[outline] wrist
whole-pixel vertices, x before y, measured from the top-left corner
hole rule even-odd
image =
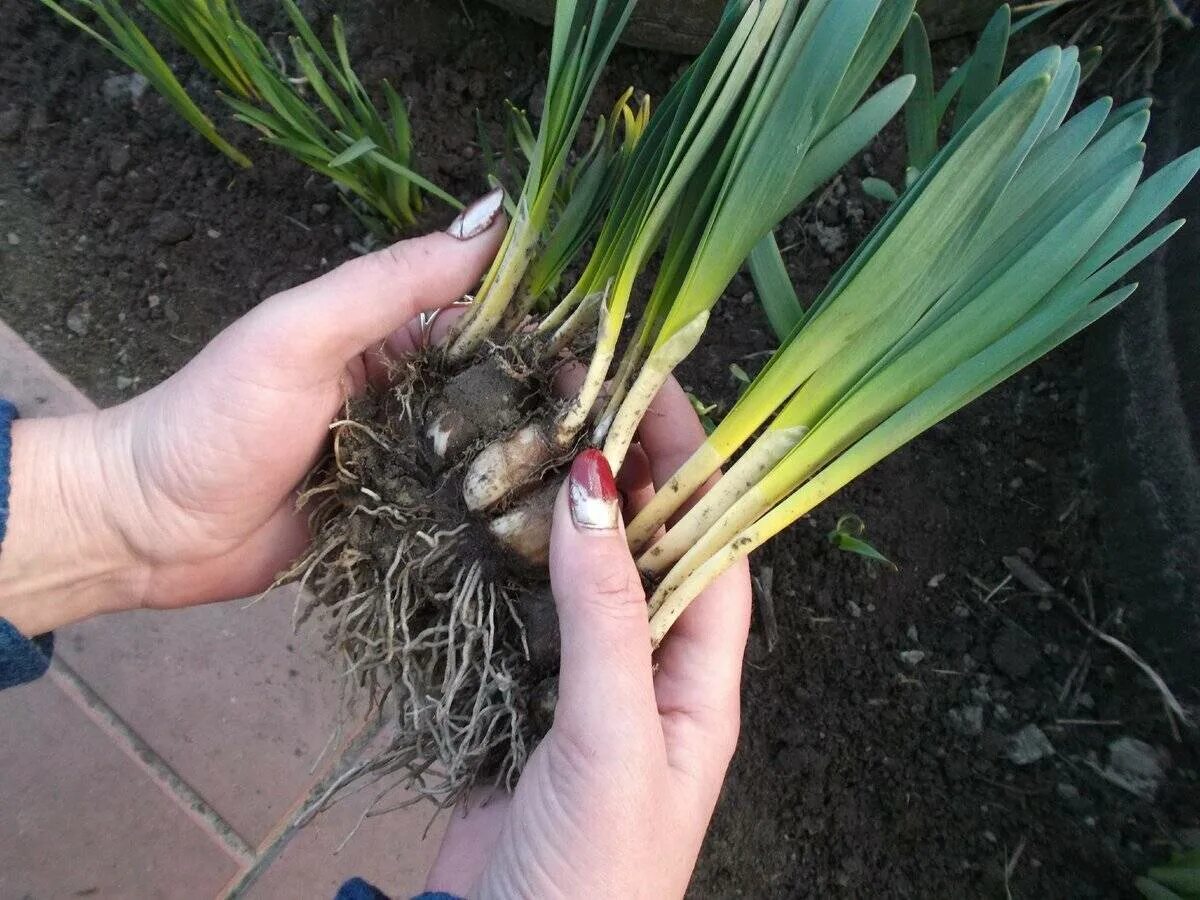
[[[54,419],[20,420],[13,424],[8,529],[0,554],[0,615],[27,636],[35,636],[93,616],[140,606],[146,570],[130,549],[115,521],[114,485],[101,451],[100,431],[111,426],[104,413]]]

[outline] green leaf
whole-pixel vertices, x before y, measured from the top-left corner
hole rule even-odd
[[[903,57],[904,71],[914,76],[915,82],[912,93],[905,108],[908,165],[918,170],[924,169],[932,159],[937,150],[938,118],[935,114],[932,62],[928,38],[920,16],[914,13],[903,37]]]
[[[1185,896],[1192,896],[1200,894],[1200,867],[1192,867],[1169,865],[1150,868],[1148,875],[1155,881]]]
[[[755,247],[748,258],[748,264],[759,298],[773,330],[780,341],[785,341],[805,319],[805,313],[794,288],[774,235],[769,232]]]
[[[833,531],[829,532],[828,539],[837,549],[858,555],[886,566],[894,571],[900,571],[894,563],[861,537],[866,532],[866,526],[862,519],[855,515],[846,515],[839,518]]]
[[[967,70],[958,99],[952,130],[958,131],[981,104],[994,90],[999,83],[1006,55],[1011,24],[1011,11],[1008,5],[1003,5],[995,13],[983,31],[971,59],[966,65]]]
[[[893,186],[885,180],[875,177],[862,178],[862,188],[867,195],[878,200],[889,203],[894,203],[899,199],[899,195]]]
[[[1184,900],[1181,896],[1168,888],[1146,877],[1135,878],[1134,886],[1146,900]]]
[[[362,137],[354,141],[349,147],[327,162],[330,168],[339,168],[355,161],[369,153],[378,149],[376,143],[369,137]]]

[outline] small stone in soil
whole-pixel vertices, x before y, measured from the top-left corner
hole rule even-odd
[[[926,657],[926,652],[919,650],[908,650],[902,651],[898,654],[902,662],[911,667],[919,665]]]
[[[1057,793],[1060,798],[1066,800],[1072,800],[1077,799],[1080,795],[1078,788],[1067,782],[1059,782],[1056,788]]]
[[[984,714],[983,707],[978,705],[969,705],[949,710],[948,716],[951,727],[958,733],[967,737],[974,737],[983,733],[983,718]]]
[[[138,73],[113,75],[104,80],[101,89],[103,97],[110,102],[130,101],[135,106],[145,93],[149,83],[147,78]]]
[[[1055,754],[1054,747],[1041,729],[1036,724],[1029,724],[1010,736],[1006,749],[1006,755],[1011,762],[1021,766],[1028,765]]]
[[[13,232],[9,232],[6,237],[7,243],[11,246],[16,246],[20,244],[20,239],[18,235]]]
[[[1145,742],[1128,736],[1124,736],[1109,743],[1109,763],[1104,772],[1106,779],[1132,793],[1149,800],[1153,799],[1166,775],[1167,755]]]
[[[123,174],[127,171],[131,161],[131,153],[128,145],[123,144],[119,144],[112,147],[109,153],[108,162],[108,168],[110,173],[115,176],[119,176]]]
[[[82,337],[88,334],[92,317],[90,307],[87,301],[80,301],[70,308],[66,317],[66,324],[68,329],[78,336]]]
[[[997,669],[1010,678],[1018,680],[1027,676],[1038,663],[1041,657],[1035,642],[1021,629],[1015,625],[1007,624],[993,642],[991,649],[991,658]]]
[[[163,245],[172,245],[177,244],[191,237],[193,233],[193,226],[187,219],[175,212],[168,211],[157,213],[151,217],[149,225],[149,234],[154,241]]]

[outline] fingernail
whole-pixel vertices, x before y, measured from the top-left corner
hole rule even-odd
[[[569,502],[572,518],[577,528],[592,531],[611,531],[617,528],[620,515],[618,491],[611,469],[605,457],[599,450],[589,449],[580,454],[575,460],[570,471],[568,492]]]
[[[471,204],[452,222],[447,231],[451,236],[463,241],[470,240],[489,230],[502,210],[505,194],[503,188],[497,188],[490,193]]]

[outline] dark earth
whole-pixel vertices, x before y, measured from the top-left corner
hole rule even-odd
[[[1196,732],[1174,732],[1155,687],[1121,653],[1093,639],[1071,610],[1127,641],[1126,609],[1138,601],[1116,592],[1097,532],[1107,498],[1092,491],[1083,421],[1099,398],[1088,391],[1082,366],[1085,337],[1062,349],[885,462],[757,555],[760,603],[745,670],[743,737],[691,890],[695,897],[1132,897],[1132,879],[1200,826]],[[277,152],[257,145],[213,103],[211,110],[257,165],[239,172],[148,93],[135,103],[118,63],[30,0],[0,0],[0,315],[99,404],[115,404],[169,377],[228,322],[274,292],[309,279],[363,249],[364,231],[325,182]],[[538,111],[548,32],[477,1],[395,2],[346,6],[351,49],[368,84],[387,76],[410,101],[422,172],[463,199],[485,191],[474,116],[498,123],[504,97]],[[871,173],[897,180],[903,163],[895,127],[782,227],[780,241],[803,296],[812,296],[883,211],[859,189]],[[739,386],[729,366],[755,371],[774,343],[747,279],[738,277],[718,310],[704,344],[683,369],[682,381],[699,396],[727,408]],[[598,113],[630,82],[659,96],[684,60],[646,51],[620,50],[597,96]],[[1103,777],[1112,741],[1140,740],[1165,773],[1154,799],[1135,795]],[[835,549],[826,536],[843,513],[862,517],[871,543],[897,564],[897,572]],[[282,28],[273,3],[244,3],[251,22]],[[1032,741],[1034,762],[1014,763],[1008,737],[1022,730]],[[197,97],[210,98],[199,68],[170,56]],[[952,41],[937,48],[942,70],[960,60],[968,45]],[[326,25],[331,4],[309,2],[305,13]],[[453,213],[432,205],[425,225],[444,225]],[[1184,703],[1197,703],[1197,685],[1174,685]]]

